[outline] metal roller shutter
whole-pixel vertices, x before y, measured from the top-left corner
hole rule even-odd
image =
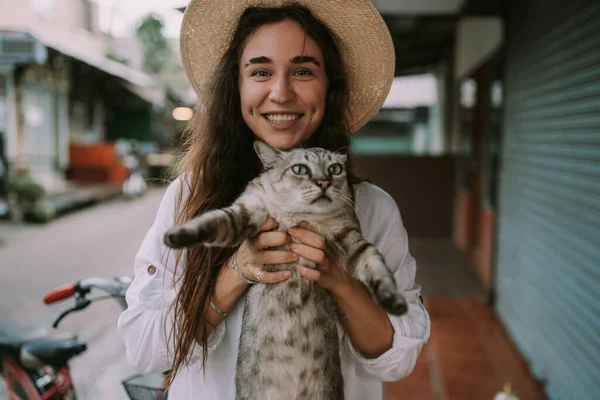
[[[545,383],[547,393],[551,399],[582,400],[600,399],[600,1],[552,2],[531,0],[514,4],[507,20],[506,108],[499,196],[499,223],[496,278],[497,311],[517,345],[531,364],[533,373]]]

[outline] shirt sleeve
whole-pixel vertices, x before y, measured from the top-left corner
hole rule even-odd
[[[134,278],[126,293],[127,308],[120,316],[118,322],[118,331],[125,345],[127,361],[142,373],[167,371],[172,365],[173,347],[172,342],[169,338],[174,319],[173,313],[169,306],[177,294],[178,286],[173,280],[176,255],[163,244],[164,233],[173,226],[177,196],[182,186],[182,179],[176,179],[167,189],[160,204],[155,221],[147,233],[135,258],[134,267]],[[214,350],[220,343],[225,331],[225,324],[220,324],[211,334],[208,339],[208,352]],[[202,347],[196,343],[192,350],[190,364],[202,358]],[[181,276],[181,266],[177,270],[177,279]]]
[[[407,234],[402,222],[398,208],[393,198],[382,190],[370,184],[367,191],[363,195],[364,201],[357,202],[360,208],[358,213],[365,238],[376,246],[385,258],[387,265],[394,274],[398,290],[403,293],[408,302],[408,312],[401,316],[387,314],[394,329],[394,334],[392,348],[377,358],[371,359],[363,357],[350,341],[348,335],[344,335],[344,346],[354,360],[362,366],[366,373],[377,379],[384,381],[396,381],[408,376],[413,370],[423,345],[427,342],[430,334],[430,321],[429,316],[420,299],[420,287],[415,285],[416,263],[409,251]]]

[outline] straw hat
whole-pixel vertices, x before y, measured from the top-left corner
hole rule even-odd
[[[191,0],[184,14],[180,39],[181,53],[184,69],[196,93],[201,97],[207,82],[214,75],[213,71],[228,48],[241,15],[248,7],[282,7],[295,4],[306,8],[332,31],[337,38],[342,59],[346,65],[350,95],[350,131],[355,132],[377,113],[388,95],[395,72],[395,56],[393,44],[389,31],[381,16],[369,0]]]

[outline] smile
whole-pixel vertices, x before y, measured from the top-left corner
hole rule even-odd
[[[277,124],[287,124],[291,122],[293,122],[299,119],[304,115],[302,114],[263,114],[263,117],[270,121],[271,122]]]

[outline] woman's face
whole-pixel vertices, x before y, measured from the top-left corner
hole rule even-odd
[[[286,150],[302,146],[318,128],[324,116],[328,82],[325,70],[323,54],[319,47],[311,37],[307,36],[299,24],[291,20],[262,26],[249,37],[241,57],[239,68],[239,82],[242,112],[244,121],[257,137],[271,146],[282,150]]]

